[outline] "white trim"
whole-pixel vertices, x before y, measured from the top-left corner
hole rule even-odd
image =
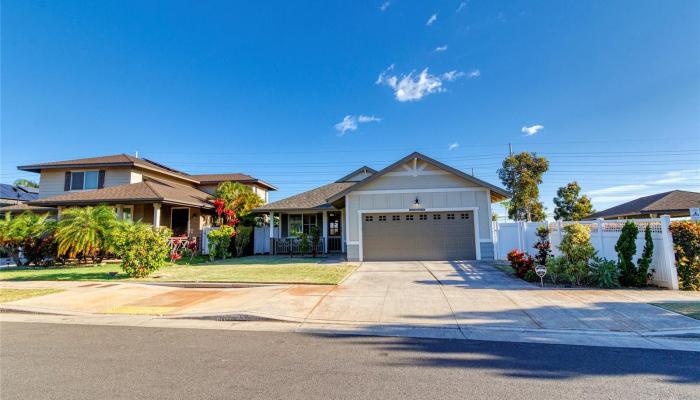
[[[385,173],[383,176],[422,176],[445,175],[451,175],[451,173],[447,171],[441,170],[430,170],[426,171],[421,169],[416,170],[418,171],[397,171]]]
[[[415,193],[443,192],[469,192],[473,191],[482,192],[487,192],[490,190],[488,188],[480,187],[467,187],[465,188],[441,188],[419,189],[386,189],[358,191],[354,191],[348,194],[349,195],[381,194],[389,194],[394,193],[398,194]]]
[[[350,245],[359,245],[359,241],[348,241],[347,244]]]
[[[482,243],[492,243],[492,240],[490,239],[479,239],[479,242]]]
[[[191,212],[189,207],[171,207],[170,214],[170,229],[172,230],[173,227],[172,223],[173,215],[173,211],[179,209],[186,209],[188,213],[187,220],[187,230],[186,234],[189,236],[191,231],[190,222]]]
[[[359,239],[358,243],[359,247],[359,251],[358,258],[361,263],[363,260],[363,234],[362,230],[363,214],[400,213],[423,213],[456,211],[472,211],[473,213],[474,232],[475,240],[475,252],[477,260],[481,260],[480,243],[481,242],[479,230],[479,215],[478,211],[479,207],[453,207],[451,208],[429,208],[419,211],[411,211],[404,208],[400,209],[382,209],[358,210],[358,235]]]
[[[129,209],[131,218],[130,221],[133,221],[134,215],[134,205],[122,205],[122,214],[121,218],[123,221],[124,217],[124,210]]]

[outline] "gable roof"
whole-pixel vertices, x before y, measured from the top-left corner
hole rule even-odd
[[[680,190],[665,192],[639,198],[590,215],[585,219],[607,218],[616,216],[620,217],[649,214],[658,214],[689,211],[690,208],[695,208],[700,207],[700,193]]]
[[[336,201],[353,191],[357,190],[369,183],[374,181],[389,172],[395,168],[400,166],[406,162],[416,158],[452,173],[468,181],[487,188],[504,199],[511,197],[510,193],[503,189],[474,177],[422,154],[418,152],[414,152],[377,172],[360,182],[328,198],[329,203]]]
[[[18,186],[7,184],[0,184],[0,199],[5,199],[19,201],[23,202],[26,201],[30,201],[36,199],[39,195],[33,190],[29,190],[35,188],[26,188],[23,186]]]
[[[74,192],[31,201],[29,205],[44,206],[77,205],[87,204],[116,203],[122,202],[127,204],[136,203],[159,202],[204,208],[214,208],[208,200],[210,196],[206,193],[190,186],[155,180],[146,180],[142,182],[99,189]]]
[[[272,191],[278,190],[276,187],[262,180],[258,179],[246,174],[238,173],[220,173],[218,174],[193,174],[191,176],[199,181],[199,184],[217,184],[223,182],[231,181],[236,182],[257,184]]]
[[[32,206],[25,203],[20,203],[18,204],[0,207],[0,213],[13,213],[17,214],[29,211],[35,213],[52,213],[57,212],[57,208],[52,207]]]
[[[154,171],[177,177],[195,183],[199,182],[190,175],[186,173],[148,159],[143,158],[139,158],[125,154],[117,154],[113,155],[51,162],[26,165],[16,167],[20,170],[31,172],[40,173],[42,169],[77,168],[106,167],[136,167]]]
[[[363,173],[375,174],[377,171],[367,166],[362,166],[343,177],[337,180],[336,182],[358,182],[356,181],[349,181],[347,180],[358,174]]]
[[[334,209],[328,202],[327,199],[333,195],[357,184],[357,182],[334,182],[278,201],[270,203],[256,209],[252,210],[256,212],[278,211],[301,210],[315,210]]]

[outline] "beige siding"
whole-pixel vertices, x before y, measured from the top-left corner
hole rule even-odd
[[[266,204],[268,201],[268,194],[267,190],[257,186],[253,185],[245,185],[250,186],[254,193],[258,195]],[[204,185],[198,185],[197,188],[211,195],[213,195],[218,185],[216,184],[206,184]]]
[[[92,171],[100,169],[91,168],[93,169],[60,169],[42,170],[40,177],[40,181],[39,198],[45,198],[68,193],[64,191],[65,171],[72,171],[78,172],[83,171]],[[105,187],[110,187],[127,184],[131,183],[131,170],[127,168],[99,168],[105,170]]]
[[[170,182],[182,185],[195,186],[192,182],[186,181],[188,180],[179,179],[170,175],[164,174],[157,172],[142,170],[140,170],[136,173],[141,175],[143,180],[149,178],[155,180],[166,182]]]
[[[428,175],[417,175],[419,176],[405,175],[383,176],[363,186],[362,190],[386,190],[409,189],[453,188],[468,187],[476,187],[475,184],[452,174],[432,174]]]

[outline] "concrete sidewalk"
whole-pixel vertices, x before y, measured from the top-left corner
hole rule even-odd
[[[700,294],[659,290],[598,290],[582,289],[556,290],[544,289],[513,278],[486,263],[452,262],[388,262],[384,263],[364,263],[339,286],[299,285],[268,285],[238,288],[180,288],[137,283],[84,282],[0,282],[0,288],[63,288],[64,292],[17,301],[2,305],[7,310],[59,314],[80,317],[95,315],[147,315],[174,318],[269,319],[318,327],[329,326],[359,333],[416,331],[421,329],[441,335],[463,337],[466,331],[476,336],[507,338],[515,332],[537,332],[541,335],[574,332],[604,335],[628,333],[634,336],[667,333],[700,333],[700,322],[646,303],[669,301],[700,301]]]

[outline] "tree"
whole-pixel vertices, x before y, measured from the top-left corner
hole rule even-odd
[[[651,272],[649,270],[652,262],[654,245],[652,235],[651,229],[648,223],[645,229],[645,244],[642,253],[642,257],[638,259],[637,264],[638,268],[637,281],[637,286],[642,286],[646,285],[648,280],[651,276]]]
[[[14,185],[17,186],[23,186],[33,188],[39,188],[39,184],[31,180],[27,179],[18,179],[14,181]]]
[[[675,221],[671,223],[670,228],[672,235],[675,253],[676,265],[678,273],[679,287],[683,290],[700,290],[700,222],[692,221]]]
[[[56,233],[56,238],[58,242],[58,255],[66,254],[69,258],[79,255],[92,258],[94,261],[101,262],[105,254],[109,249],[109,238],[110,232],[116,222],[116,215],[112,208],[105,206],[89,207],[77,207],[69,208],[61,212]]]
[[[45,255],[49,255],[36,251],[38,247],[44,245],[43,240],[50,236],[54,228],[54,224],[48,220],[48,214],[42,216],[26,212],[16,217],[12,218],[9,212],[6,214],[4,220],[0,221],[0,246],[13,260],[18,265],[22,265],[20,255],[20,249],[24,248],[27,258],[27,263],[33,262],[36,263]]]
[[[623,226],[618,240],[615,246],[615,250],[618,255],[618,262],[621,274],[620,281],[623,286],[636,286],[637,282],[637,269],[633,261],[633,258],[636,253],[636,240],[639,230],[635,223],[628,221]]]
[[[543,157],[538,157],[535,153],[523,152],[518,154],[509,156],[503,161],[502,166],[498,171],[499,177],[504,185],[513,195],[507,207],[509,217],[514,220],[537,221],[543,221],[545,218],[544,206],[539,200],[539,190],[538,185],[542,183],[542,175],[549,169],[548,161]]]
[[[580,196],[580,185],[575,181],[557,189],[557,196],[553,200],[556,206],[554,210],[554,218],[557,220],[578,221],[595,212],[593,208],[589,197],[585,195]]]
[[[253,209],[264,204],[264,202],[250,187],[237,182],[222,182],[217,188],[214,194],[215,199],[223,199],[225,210],[231,210],[239,218],[244,219],[250,214]]]
[[[165,265],[166,258],[171,250],[168,243],[171,232],[168,228],[157,229],[140,222],[122,221],[114,224],[110,237],[115,253],[121,260],[120,266],[128,276],[139,278],[145,277]]]

